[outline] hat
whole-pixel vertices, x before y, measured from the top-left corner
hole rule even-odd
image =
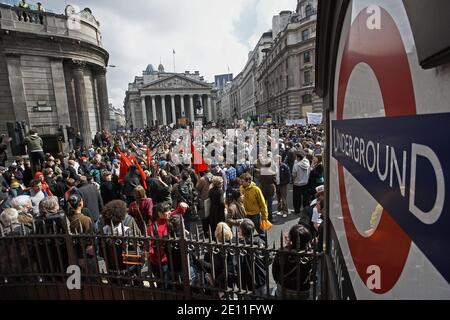
[[[4,167],[0,166],[0,171],[5,171],[8,170]]]
[[[43,177],[43,173],[41,172],[36,172],[34,178],[37,179],[41,177],[42,175]]]
[[[319,141],[314,144],[317,146],[322,146],[322,143]]]
[[[80,157],[80,160],[82,161],[86,161],[89,159],[86,157]]]

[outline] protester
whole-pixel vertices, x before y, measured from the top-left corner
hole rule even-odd
[[[268,212],[266,202],[263,196],[261,189],[252,181],[252,177],[249,173],[245,173],[240,177],[241,185],[241,192],[244,197],[244,205],[247,216],[254,224],[256,229],[259,234],[263,234],[264,233],[260,227],[261,222],[265,220],[266,222],[268,219]]]

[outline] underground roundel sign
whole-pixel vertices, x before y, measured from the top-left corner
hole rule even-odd
[[[443,252],[443,243],[450,244],[449,231],[449,207],[445,197],[445,187],[450,180],[447,168],[450,163],[446,144],[436,136],[448,136],[449,114],[417,115],[413,83],[407,53],[399,30],[394,20],[386,10],[380,8],[381,28],[369,28],[370,11],[362,10],[352,24],[345,43],[339,72],[336,111],[336,121],[332,121],[332,155],[338,162],[337,172],[344,227],[349,248],[356,270],[363,283],[374,293],[383,294],[392,289],[399,279],[405,266],[412,242],[420,249],[448,282],[450,277],[449,257]],[[381,93],[385,116],[353,119],[345,119],[346,96],[351,75],[360,64],[368,65],[376,77]],[[352,191],[345,181],[344,167],[382,207],[379,223],[370,234],[363,234],[358,231],[353,218],[358,215],[349,198]],[[370,278],[377,272],[379,277],[374,283]]]

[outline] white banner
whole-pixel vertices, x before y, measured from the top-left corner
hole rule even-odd
[[[298,119],[294,120],[286,120],[286,125],[289,126],[296,126],[294,125],[306,126],[306,119]]]
[[[312,124],[317,125],[322,124],[323,113],[307,113],[308,123],[308,124]]]

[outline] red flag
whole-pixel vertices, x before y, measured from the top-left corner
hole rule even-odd
[[[120,168],[119,179],[119,183],[123,185],[124,184],[124,180],[129,168],[132,164],[131,160],[127,158],[127,157],[123,152],[122,153],[118,147],[116,150],[120,155]]]
[[[150,147],[147,147],[147,166],[150,171],[151,160],[152,162],[152,157],[150,149]]]
[[[135,164],[139,171],[140,172],[142,185],[145,188],[143,189],[147,189],[146,179],[146,175],[144,171],[138,161],[136,159]]]
[[[210,169],[209,168],[209,167],[204,160],[201,155],[196,149],[193,143],[191,143],[191,152],[193,156],[192,159],[192,161],[194,165],[195,172],[198,173],[204,172]],[[201,159],[201,163],[199,164],[195,164],[195,159]]]

